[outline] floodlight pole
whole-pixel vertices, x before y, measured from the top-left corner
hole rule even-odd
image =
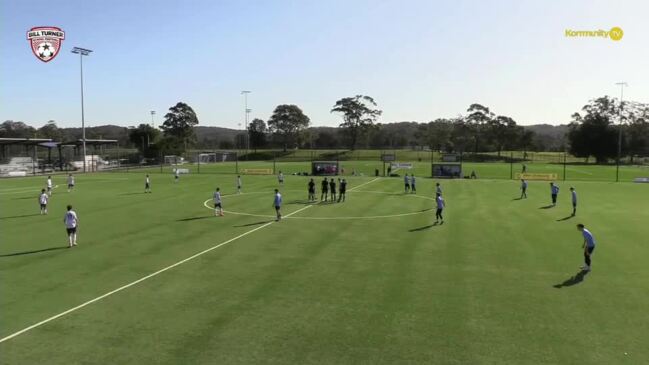
[[[621,94],[620,101],[619,118],[618,141],[617,157],[616,172],[616,182],[619,182],[619,168],[621,156],[622,131],[622,117],[623,99],[623,95],[624,87],[628,87],[628,84],[625,82],[619,82],[615,84],[620,86]]]
[[[79,54],[80,58],[80,74],[81,96],[81,108],[82,130],[82,134],[83,156],[83,168],[84,174],[87,170],[86,163],[86,143],[85,124],[84,101],[84,95],[83,72],[83,56],[87,56],[94,51],[78,47],[74,47],[71,52],[75,54]]]
[[[151,122],[152,120],[151,125],[154,129],[155,128],[154,119],[154,115],[157,113],[153,110],[150,111],[151,117]]]
[[[246,152],[248,152],[249,148],[249,139],[248,124],[249,114],[252,110],[248,108],[247,98],[248,94],[252,91],[244,90],[240,93],[245,96],[244,97],[245,117],[245,132],[246,130],[245,139],[245,144]]]

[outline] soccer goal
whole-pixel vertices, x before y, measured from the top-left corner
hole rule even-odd
[[[180,165],[184,163],[184,158],[180,156],[174,155],[165,155],[164,158],[164,164],[167,165]]]
[[[237,160],[237,156],[236,152],[207,152],[203,153],[199,153],[197,157],[197,162],[201,164],[229,162],[233,162]]]
[[[312,175],[315,176],[333,176],[338,175],[339,165],[337,161],[313,161],[312,164]]]

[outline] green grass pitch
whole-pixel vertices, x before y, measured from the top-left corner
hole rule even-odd
[[[151,168],[153,194],[143,194],[144,171],[76,175],[77,189],[67,194],[64,176],[54,176],[55,188],[47,216],[38,215],[37,196],[45,181],[43,177],[0,180],[1,364],[221,364],[230,363],[325,364],[367,363],[512,364],[637,364],[649,360],[647,309],[649,305],[649,184],[560,180],[559,206],[543,210],[550,200],[548,182],[530,182],[529,198],[520,201],[517,181],[484,179],[441,181],[447,205],[444,225],[430,226],[434,220],[433,179],[419,177],[417,195],[404,195],[401,178],[348,177],[350,190],[345,203],[309,205],[306,201],[306,177],[287,176],[283,191],[285,220],[273,223],[272,190],[278,186],[275,176],[243,176],[243,194],[235,195],[235,174],[184,174],[177,185],[168,171],[162,174]],[[592,230],[598,245],[593,257],[593,271],[584,276],[576,276],[582,263],[581,236],[574,226],[580,222]],[[79,246],[68,250],[62,219],[66,204],[72,204],[79,215]],[[225,217],[217,218],[204,204],[218,185],[224,193]],[[10,335],[120,288],[115,292],[7,340]],[[580,196],[578,214],[572,219],[568,186],[575,186]],[[129,286],[125,286],[165,268],[169,269]],[[429,175],[429,165],[422,165],[419,176]],[[176,266],[169,267],[202,251],[199,255]]]

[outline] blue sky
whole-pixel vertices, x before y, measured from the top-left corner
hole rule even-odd
[[[157,125],[168,108],[180,100],[193,106],[202,125],[237,128],[245,117],[241,90],[252,90],[248,100],[252,118],[268,119],[277,104],[298,104],[316,125],[338,125],[339,117],[328,112],[337,99],[361,93],[374,97],[384,112],[380,122],[426,121],[439,117],[453,117],[464,112],[474,101],[490,107],[495,113],[512,116],[519,124],[563,123],[589,99],[603,95],[620,95],[615,81],[628,81],[625,98],[649,102],[649,1],[640,1],[332,1],[144,1],[0,0],[0,33],[2,48],[0,67],[0,120],[22,120],[38,126],[53,118],[61,126],[80,126],[79,58],[69,52],[74,45],[95,50],[84,62],[87,125],[114,124],[127,126],[150,120],[149,110],[157,110]],[[39,25],[59,26],[67,33],[60,55],[48,64],[34,58],[26,38],[26,30]],[[565,38],[564,30],[609,29],[617,25],[626,32],[620,42],[596,38]]]

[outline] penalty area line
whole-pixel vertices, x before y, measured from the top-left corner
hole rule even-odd
[[[151,278],[190,261],[211,251],[221,247],[248,235],[271,225],[276,222],[272,221],[237,236],[221,243],[199,252],[191,256],[141,278],[104,294],[67,310],[58,314],[36,323],[12,334],[0,339],[0,343],[2,343],[43,325],[101,300],[107,297],[129,288]],[[289,217],[311,207],[311,205],[299,209],[285,216],[285,217]]]

